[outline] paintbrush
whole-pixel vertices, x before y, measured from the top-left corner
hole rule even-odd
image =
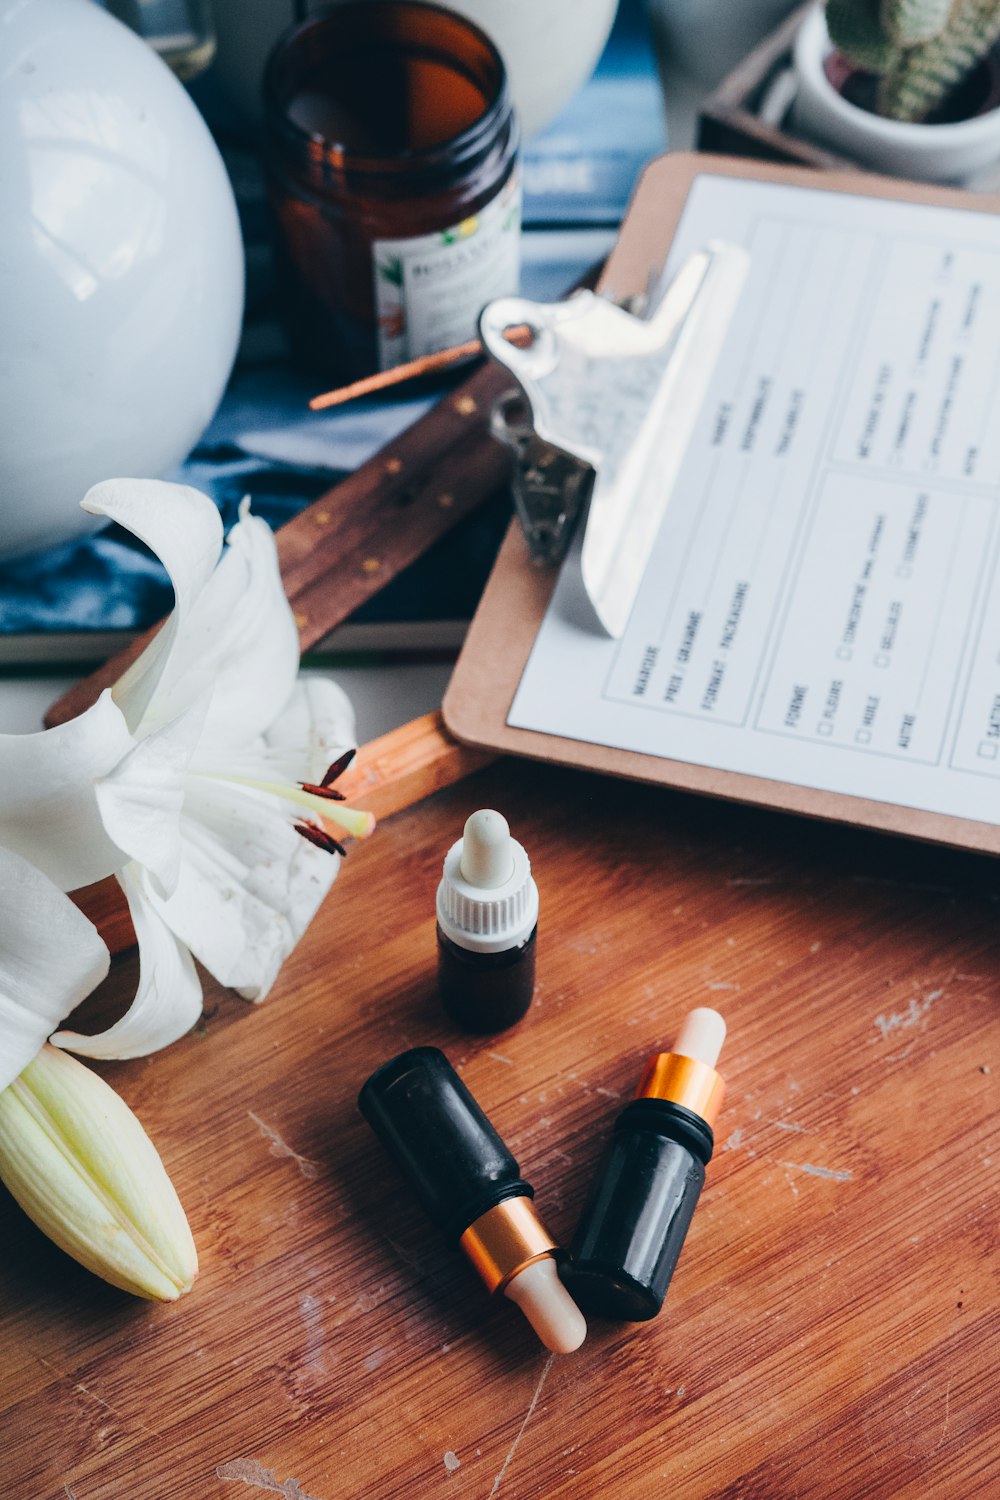
[[[370,395],[409,381],[437,373],[461,362],[484,355],[483,343],[477,338],[395,366],[310,398],[309,409],[319,411]],[[529,347],[533,337],[533,330],[527,324],[519,324],[505,330],[504,336],[514,347]]]

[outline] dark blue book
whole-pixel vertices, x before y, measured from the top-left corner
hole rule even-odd
[[[621,0],[615,22],[594,74],[548,127],[525,145],[523,161],[523,223],[528,230],[536,226],[616,226],[620,223],[640,171],[647,161],[666,150],[666,123],[662,89],[645,7],[641,0]]]

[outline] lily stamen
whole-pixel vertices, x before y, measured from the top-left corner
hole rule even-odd
[[[294,825],[295,831],[310,843],[328,853],[337,853],[342,857],[346,857],[346,850],[343,845],[325,830],[315,824],[302,820]]]
[[[353,747],[346,751],[333,763],[329,766],[320,783],[324,788],[328,788],[351,764],[357,752]]]
[[[367,838],[375,828],[375,816],[368,811],[351,808],[336,799],[331,800],[329,790],[324,784],[319,786],[309,783],[294,784],[269,782],[246,777],[205,772],[207,778],[244,786],[304,807],[322,820],[333,823],[350,835],[359,839]],[[302,828],[297,824],[298,832]]]
[[[300,788],[311,795],[330,800],[345,801],[345,794],[332,787],[305,782],[298,783]]]

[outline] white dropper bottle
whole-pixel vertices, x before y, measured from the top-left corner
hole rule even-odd
[[[522,845],[512,837],[506,818],[493,809],[479,809],[467,819],[462,838],[453,845],[446,858],[436,900],[440,993],[448,1014],[462,1029],[487,1034],[506,1029],[522,1018],[530,1008],[535,982],[535,956],[539,900],[528,857]]]

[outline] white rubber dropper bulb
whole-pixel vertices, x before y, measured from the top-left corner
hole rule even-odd
[[[726,1024],[721,1015],[713,1009],[706,1007],[697,1007],[687,1014],[671,1050],[673,1054],[685,1056],[702,1062],[715,1069],[726,1034]]]
[[[581,1346],[586,1336],[587,1326],[583,1315],[559,1278],[555,1260],[550,1255],[531,1263],[511,1278],[503,1292],[520,1308],[545,1346],[554,1353],[564,1354],[573,1352]]]
[[[494,889],[505,884],[513,875],[514,861],[510,831],[506,818],[494,810],[482,809],[470,815],[464,826],[460,873],[470,885],[483,889]]]

